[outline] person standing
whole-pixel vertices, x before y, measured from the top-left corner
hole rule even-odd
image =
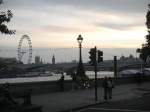
[[[73,75],[71,75],[73,83],[72,81],[72,90],[70,91],[74,91],[76,86],[79,90],[80,88],[79,84],[78,86],[77,75],[76,77],[74,73]]]
[[[139,71],[137,74],[137,79],[138,85],[142,84],[142,75]]]
[[[112,94],[113,82],[111,77],[108,77],[108,94],[110,99],[112,99]]]
[[[108,83],[107,76],[105,76],[105,78],[103,80],[102,85],[104,89],[104,99],[107,100],[108,88]]]
[[[60,87],[61,91],[64,91],[64,76],[62,71],[62,75],[60,79]]]

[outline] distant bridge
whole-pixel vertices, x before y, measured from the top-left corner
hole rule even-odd
[[[53,69],[69,69],[73,68],[76,69],[78,65],[78,63],[61,63],[59,64],[12,64],[8,65],[8,67],[13,68],[25,70],[38,68]],[[150,67],[150,63],[133,62],[117,62],[117,70],[121,70],[133,68],[141,68],[141,66],[144,67]],[[97,66],[98,70],[113,70],[114,68],[114,63],[112,62],[100,62],[102,63],[98,63]],[[88,70],[94,70],[94,66],[92,66],[88,63],[83,63],[85,69]]]

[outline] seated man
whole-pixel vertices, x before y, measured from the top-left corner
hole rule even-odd
[[[10,91],[10,84],[9,83],[5,83],[4,86],[0,87],[0,111],[4,109],[8,108],[13,105],[16,105],[18,103],[16,102],[15,101]]]

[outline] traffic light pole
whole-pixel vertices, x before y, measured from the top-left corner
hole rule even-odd
[[[97,63],[99,63],[103,61],[103,52],[99,50],[97,51],[96,45],[95,48],[91,48],[89,53],[90,55],[89,59],[90,57],[90,62],[91,66],[95,66],[95,101],[97,101]]]
[[[95,101],[97,101],[97,49],[95,45]]]

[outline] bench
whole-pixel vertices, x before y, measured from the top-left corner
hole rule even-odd
[[[32,89],[28,89],[30,90],[16,91],[18,92],[12,92],[12,97],[13,95],[14,99],[23,99],[24,103],[23,101],[23,104],[27,104],[31,105],[31,95]]]

